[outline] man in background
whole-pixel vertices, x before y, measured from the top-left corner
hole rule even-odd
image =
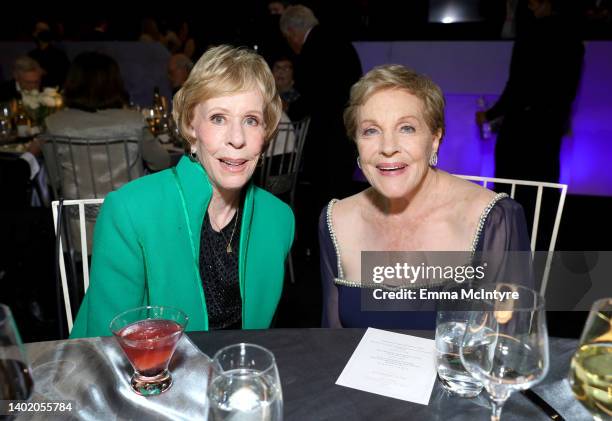
[[[290,116],[293,120],[309,115],[311,119],[310,127],[304,150],[304,167],[305,175],[319,193],[321,207],[333,197],[344,197],[351,193],[351,182],[356,158],[352,141],[347,138],[343,122],[343,112],[348,100],[351,86],[360,78],[362,73],[360,60],[355,49],[349,41],[341,39],[321,25],[311,10],[303,5],[289,6],[281,18],[280,28],[288,43],[297,56],[294,71],[295,88],[300,94],[300,98],[291,105]]]
[[[43,71],[37,61],[28,56],[20,56],[15,61],[13,68],[13,79],[4,82],[0,84],[0,102],[8,102],[15,99],[20,100],[22,97],[21,92],[25,91],[40,90]]]
[[[569,18],[569,13],[560,7],[562,2],[551,0],[529,0],[522,5],[530,12],[517,26],[517,36],[513,49],[508,80],[499,100],[486,112],[478,112],[476,118],[478,125],[503,117],[495,148],[495,177],[538,181],[558,182],[560,173],[559,155],[563,136],[569,131],[572,105],[576,95],[581,75],[584,52],[584,46]]]
[[[299,209],[304,215],[302,226],[308,243],[306,249],[316,248],[318,242],[316,238],[318,218],[322,208],[333,198],[343,198],[355,192],[352,179],[356,163],[356,154],[353,142],[347,137],[343,121],[343,111],[348,101],[351,87],[362,75],[361,63],[356,51],[351,43],[320,24],[313,11],[302,5],[287,7],[280,20],[280,29],[290,47],[296,55],[294,70],[295,90],[300,93],[300,97],[292,103],[289,109],[289,116],[293,121],[307,116],[311,117],[309,131],[304,145],[301,182],[310,184],[311,189],[307,206],[311,209]]]

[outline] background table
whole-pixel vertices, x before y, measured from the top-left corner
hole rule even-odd
[[[399,419],[488,421],[490,413],[483,393],[478,399],[470,400],[448,396],[437,381],[428,406],[406,402],[335,385],[336,380],[364,334],[364,329],[272,329],[257,331],[236,331],[190,332],[188,336],[196,347],[211,357],[220,348],[237,342],[250,342],[264,346],[275,354],[282,382],[284,401],[285,420],[394,420]],[[81,412],[72,415],[92,419],[102,411],[107,410],[107,418],[128,419],[162,417],[149,406],[140,409],[139,403],[160,405],[189,405],[189,399],[198,402],[204,391],[194,390],[193,384],[205,384],[205,359],[189,341],[183,341],[180,355],[173,360],[176,385],[162,396],[148,399],[115,392],[127,384],[128,366],[113,338],[93,338],[80,340],[33,343],[25,345],[36,377],[44,372],[45,381],[35,379],[47,390],[62,390],[62,399],[74,399]],[[576,340],[550,338],[551,369],[545,381],[533,389],[569,421],[590,419],[588,414],[573,397],[566,380],[571,357],[577,346]],[[548,420],[548,416],[518,392],[506,403],[502,420]],[[58,398],[37,390],[36,399]],[[68,363],[75,368],[69,376],[63,375],[64,367]],[[434,332],[405,332],[431,338]],[[114,373],[103,360],[113,361],[117,366]],[[187,395],[181,391],[188,383],[192,385]],[[178,414],[168,406],[168,413]]]
[[[27,151],[29,143],[34,139],[34,136],[22,137],[17,137],[14,133],[6,136],[0,136],[0,153],[14,154],[18,155]]]

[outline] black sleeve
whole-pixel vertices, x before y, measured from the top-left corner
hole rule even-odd
[[[504,282],[520,284],[533,287],[534,283],[531,267],[531,255],[529,235],[522,206],[512,199],[504,197],[491,210],[486,220],[476,249],[478,253],[478,260],[487,263],[486,274],[486,281],[495,283]]]

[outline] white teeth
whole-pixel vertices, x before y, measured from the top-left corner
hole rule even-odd
[[[233,166],[239,166],[243,164],[239,163],[233,163],[228,161],[222,160],[220,161],[228,165]]]

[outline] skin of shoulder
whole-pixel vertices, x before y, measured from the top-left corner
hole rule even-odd
[[[447,185],[447,190],[449,195],[449,199],[459,204],[461,209],[457,209],[469,214],[473,212],[481,213],[482,211],[496,195],[496,193],[470,181],[454,176],[445,172],[441,172],[441,177]]]
[[[367,198],[368,192],[372,189],[371,187],[356,194],[340,200],[334,204],[332,215],[332,222],[335,230],[344,232],[351,229],[351,228],[359,218],[364,207],[368,205]]]
[[[400,226],[419,226],[419,220],[423,222],[434,223],[439,226],[437,230],[449,229],[449,234],[461,235],[470,239],[482,212],[495,196],[495,192],[484,188],[476,184],[451,175],[441,170],[438,171],[439,178],[431,197],[431,205],[430,210],[426,212],[430,217],[424,218],[418,217],[400,224]],[[361,192],[339,201],[334,205],[332,216],[332,222],[337,235],[341,238],[350,238],[355,241],[360,237],[366,236],[374,230],[384,228],[378,225],[382,220],[375,215],[383,216],[378,209],[372,203],[372,195],[377,194],[371,187]],[[372,225],[376,225],[366,229],[366,225]]]
[[[440,182],[438,187],[442,194],[447,205],[454,203],[456,207],[453,211],[461,211],[469,214],[475,212],[479,214],[490,202],[495,197],[496,193],[472,182],[460,178],[447,173],[443,171],[439,171]],[[367,196],[373,193],[372,186],[356,194],[343,199],[336,202],[333,209],[334,221],[335,226],[337,221],[344,220],[351,220],[358,215],[360,209],[364,209],[365,207],[372,208]]]

